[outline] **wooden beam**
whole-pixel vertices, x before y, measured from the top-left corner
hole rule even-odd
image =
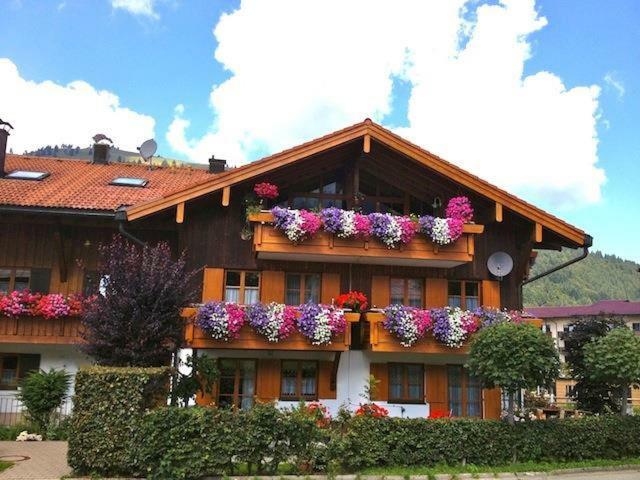
[[[176,212],[176,223],[180,224],[184,222],[184,216],[185,204],[186,203],[182,202],[177,205]]]
[[[538,243],[542,242],[543,235],[542,230],[542,226],[540,223],[536,223],[534,229],[532,233],[532,240]]]
[[[364,137],[363,149],[364,153],[370,153],[371,147],[371,137],[369,134],[365,134]]]
[[[222,206],[226,206],[225,207],[229,206],[230,202],[231,187],[229,186],[223,188],[222,193]]]
[[[67,283],[68,271],[66,258],[65,251],[64,239],[63,226],[58,225],[54,234],[56,244],[58,260],[60,283]]]
[[[502,222],[503,220],[503,208],[501,203],[496,202],[495,207],[495,221],[498,222]]]

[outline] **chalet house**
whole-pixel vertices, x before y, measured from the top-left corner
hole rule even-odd
[[[201,269],[202,304],[218,300],[244,305],[276,303],[280,305],[333,304],[342,293],[358,290],[366,295],[373,309],[364,314],[346,313],[347,324],[327,341],[312,341],[299,328],[281,339],[267,338],[246,322],[231,338],[218,338],[198,322],[198,306],[185,310],[185,353],[218,357],[222,375],[214,394],[197,402],[248,408],[258,401],[276,401],[283,405],[318,400],[334,411],[341,405],[358,408],[371,373],[378,381],[374,400],[396,416],[423,417],[439,409],[457,416],[498,417],[501,410],[499,390],[483,390],[464,368],[468,347],[466,341],[451,347],[428,334],[404,343],[387,328],[381,308],[397,304],[425,309],[452,306],[471,311],[481,307],[520,309],[522,305],[521,285],[528,275],[533,249],[589,248],[591,238],[581,230],[492,185],[368,120],[235,169],[224,169],[222,160],[212,160],[210,172],[202,170],[147,169],[141,166],[114,165],[98,160],[90,164],[69,160],[5,156],[0,183],[0,218],[3,224],[0,253],[0,289],[8,291],[24,287],[66,293],[95,290],[96,245],[118,231],[134,241],[167,240],[176,252],[186,249],[190,268]],[[325,229],[306,239],[293,239],[268,207],[281,206],[284,213],[331,207],[352,212],[444,217],[448,200],[467,196],[475,212],[451,239],[439,242],[419,232],[407,243],[391,245],[374,238],[335,234]],[[28,366],[65,366],[70,370],[89,360],[76,353],[78,319],[0,318],[0,349],[3,353],[0,377],[8,389]],[[279,197],[247,212],[245,201],[253,195],[255,185],[265,182],[278,186]],[[494,252],[505,252],[513,261],[513,270],[499,278],[490,275],[486,261]]]
[[[600,317],[607,319],[615,318],[624,321],[628,328],[632,329],[636,334],[640,336],[640,302],[632,302],[628,300],[602,300],[589,305],[555,306],[531,307],[526,309],[530,314],[542,320],[544,331],[553,338],[560,355],[561,361],[565,363],[564,335],[571,330],[570,324],[586,318]],[[569,376],[564,374],[556,381],[555,390],[555,401],[559,404],[571,403],[576,400],[573,397],[573,388],[576,382]],[[628,403],[633,406],[640,406],[640,389],[634,388],[629,390]]]

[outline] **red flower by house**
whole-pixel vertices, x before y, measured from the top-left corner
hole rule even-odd
[[[277,186],[273,184],[267,182],[263,182],[255,185],[254,187],[254,191],[257,196],[261,198],[270,199],[276,199],[279,195],[279,191]]]
[[[359,408],[356,410],[355,415],[358,416],[370,416],[376,418],[382,418],[387,417],[389,413],[388,410],[374,403],[367,403],[365,404],[361,404]]]
[[[431,410],[428,417],[426,418],[431,419],[450,418],[450,412],[446,410],[432,409],[434,410]]]
[[[361,292],[357,291],[351,291],[345,294],[341,294],[336,300],[336,305],[340,308],[346,308],[350,309],[355,312],[362,312],[366,310],[368,306],[368,300],[365,294]]]

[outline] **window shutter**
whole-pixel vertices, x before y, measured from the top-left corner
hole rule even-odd
[[[18,378],[21,379],[25,377],[29,372],[34,371],[38,371],[40,367],[40,354],[19,354],[19,365]]]
[[[390,276],[373,276],[371,284],[371,307],[384,308],[390,304]]]
[[[36,293],[48,294],[50,285],[51,271],[50,269],[42,268],[31,269],[30,290]]]
[[[215,301],[222,301],[224,298],[224,269],[218,268],[204,268],[202,302]]]
[[[429,365],[426,369],[426,399],[430,406],[430,410],[449,411],[448,401],[447,380],[447,375],[446,366],[440,365]]]
[[[325,399],[337,399],[336,390],[331,390],[331,377],[333,370],[333,362],[329,361],[319,361],[318,388],[318,397],[320,400]]]
[[[378,401],[388,401],[388,392],[389,388],[388,379],[388,365],[385,363],[370,363],[370,374],[374,376],[377,381],[376,394],[371,400]]]
[[[446,307],[448,303],[448,283],[447,279],[441,279],[427,278],[425,284],[425,290],[426,308]]]
[[[483,389],[483,395],[484,401],[483,418],[488,419],[500,419],[502,407],[501,404],[501,390],[498,388],[494,388],[492,389]]]
[[[261,290],[260,293],[260,299],[262,303],[270,302],[285,303],[285,272],[279,271],[262,271],[260,281]]]
[[[321,283],[321,302],[325,304],[332,304],[335,300],[340,294],[340,288],[341,278],[339,273],[323,273]]]
[[[257,376],[256,395],[259,402],[269,402],[280,399],[280,360],[274,359],[259,359],[257,369]]]
[[[501,308],[500,293],[500,284],[498,281],[484,280],[482,282],[481,289],[482,305],[488,307],[497,308]]]

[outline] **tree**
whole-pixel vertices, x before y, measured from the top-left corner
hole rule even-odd
[[[100,246],[101,265],[100,270],[102,292],[86,310],[83,319],[85,344],[82,349],[101,365],[120,366],[166,366],[183,339],[183,320],[180,314],[182,308],[191,301],[192,295],[191,281],[195,272],[187,273],[184,252],[177,260],[173,260],[169,246],[165,243],[140,248],[116,236],[111,244]]]
[[[532,324],[504,322],[487,327],[476,334],[472,340],[468,365],[471,374],[477,377],[485,388],[499,387],[509,396],[508,419],[510,423],[514,424],[514,396],[519,390],[551,385],[559,374],[559,360],[557,351],[551,339]]]
[[[627,407],[627,392],[631,385],[640,383],[640,338],[632,331],[625,327],[614,329],[602,337],[584,346],[584,361],[588,377],[593,381],[605,383],[612,388],[616,393],[621,415],[626,415]]]
[[[68,392],[71,376],[63,369],[59,370],[51,369],[47,372],[43,371],[34,371],[29,373],[21,382],[21,387],[18,393],[18,399],[25,407],[27,414],[27,418],[31,421],[39,428],[41,432],[46,433],[52,420],[55,410],[60,407]]]
[[[184,364],[190,372],[186,374],[179,372],[176,381],[175,387],[172,391],[172,404],[175,405],[178,398],[185,407],[189,405],[189,401],[199,392],[204,396],[208,394],[212,394],[215,384],[219,377],[219,371],[216,359],[205,355],[195,357],[188,355]]]
[[[571,377],[576,380],[574,392],[578,409],[600,414],[614,410],[617,405],[617,400],[610,385],[601,381],[593,381],[587,374],[589,370],[585,367],[584,354],[584,347],[595,339],[603,337],[614,328],[625,326],[622,318],[598,316],[580,318],[569,325],[569,331],[564,333],[565,357]]]

